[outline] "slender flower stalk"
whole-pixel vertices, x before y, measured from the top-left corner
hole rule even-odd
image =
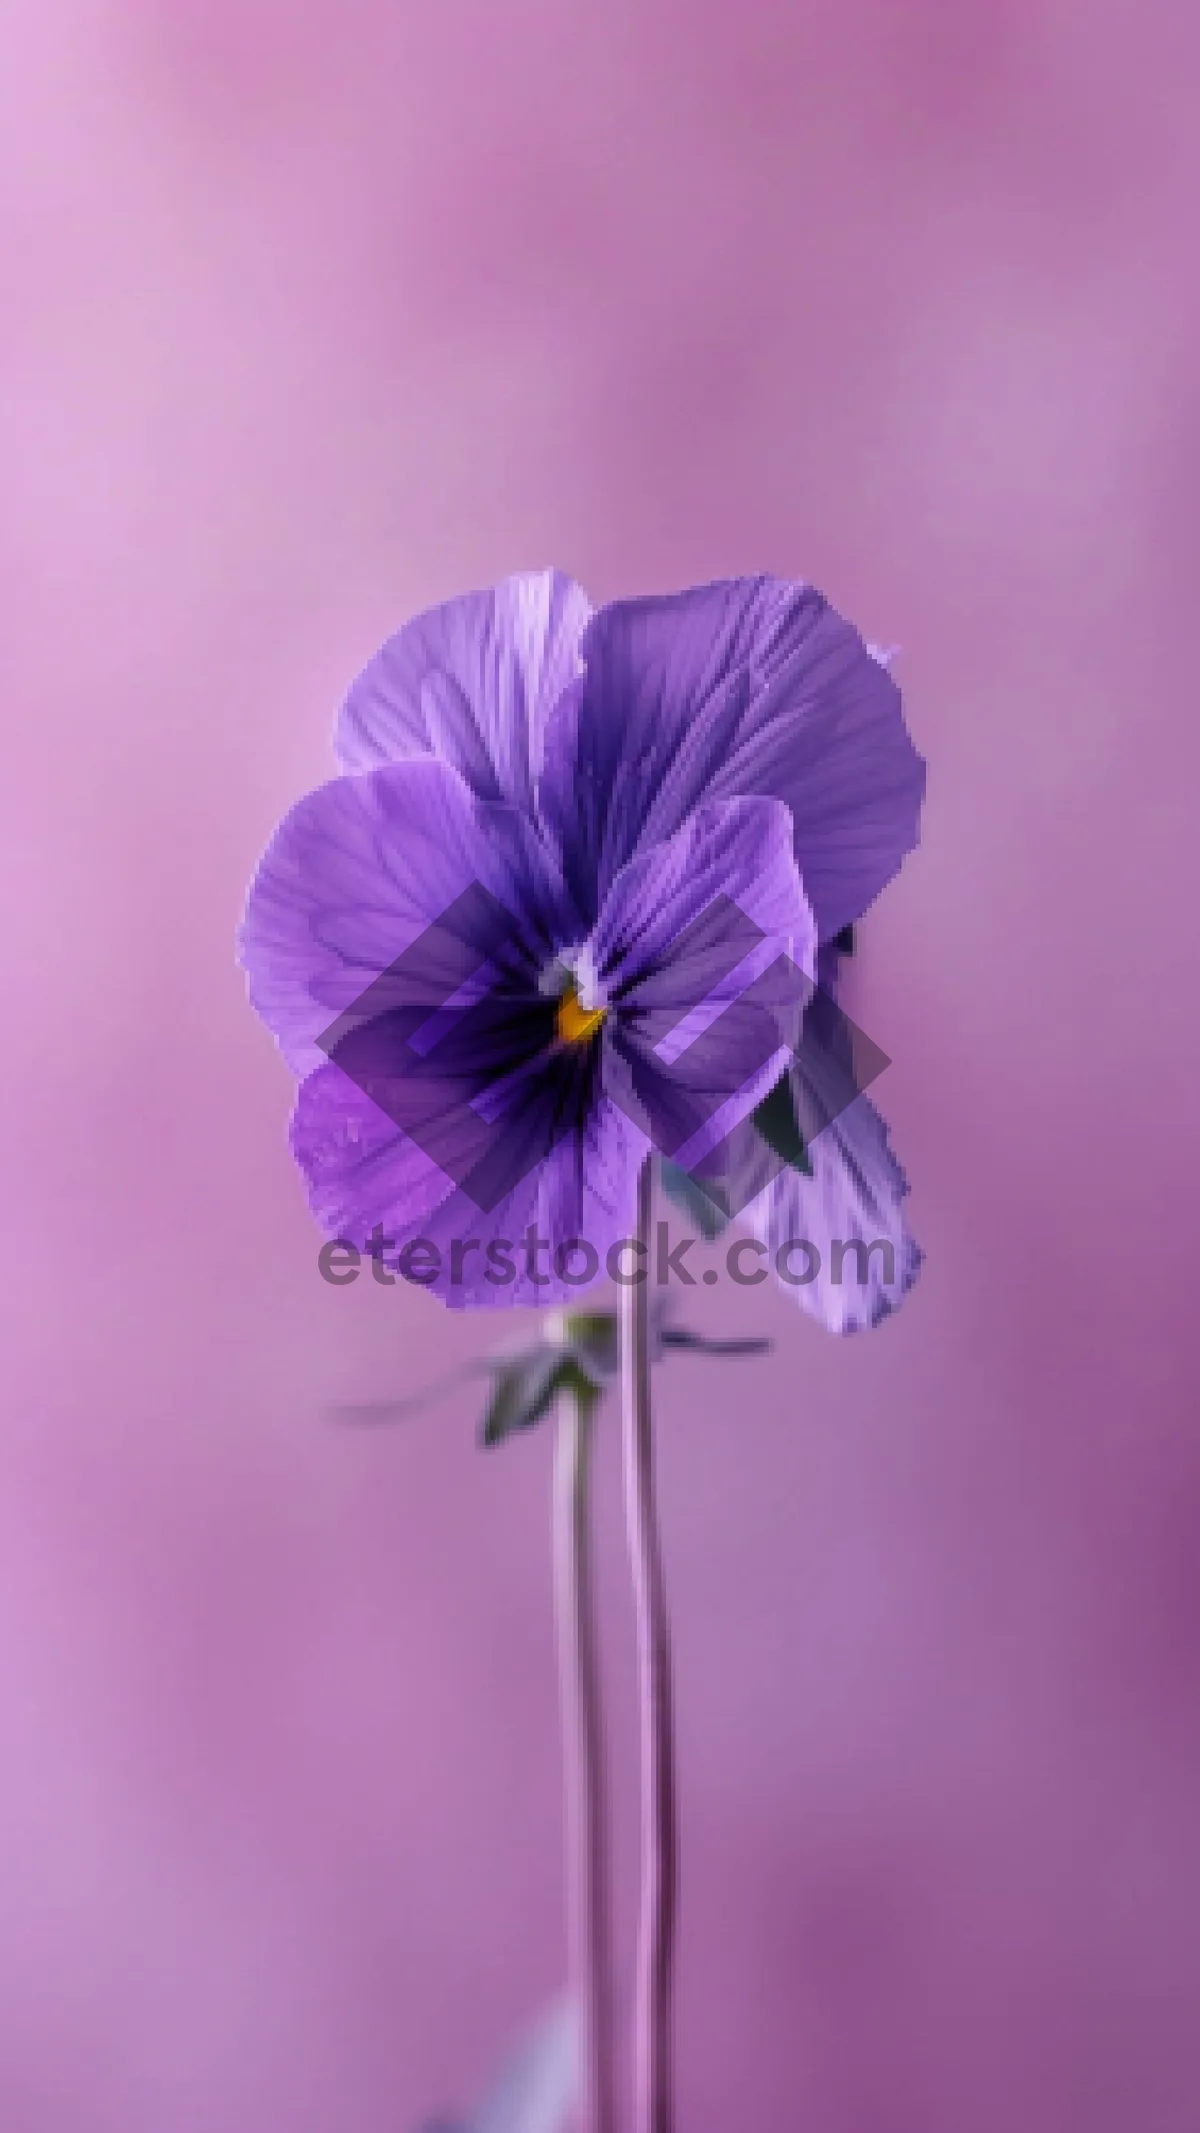
[[[673,2118],[671,2054],[671,2000],[677,1876],[677,1831],[670,1652],[664,1576],[655,1500],[650,1382],[650,1319],[647,1280],[623,1289],[621,1359],[626,1517],[636,1615],[640,1690],[641,1764],[641,1898],[637,1958],[633,2049],[634,2133],[671,2133]],[[639,1176],[636,1231],[643,1269],[648,1254],[653,1174],[648,1160]]]
[[[558,1395],[554,1488],[554,1550],[566,1804],[568,1901],[572,1975],[579,2022],[579,2133],[615,2133],[615,2112],[608,1885],[607,1804],[605,1794],[597,1644],[591,1584],[589,1512],[589,1476],[595,1393],[580,1382],[564,1386]]]

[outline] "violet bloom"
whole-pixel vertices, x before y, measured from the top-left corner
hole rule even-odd
[[[419,615],[384,646],[350,690],[335,735],[342,775],[300,801],[273,836],[252,884],[239,942],[251,997],[301,1082],[290,1135],[318,1223],[458,1305],[548,1304],[605,1278],[611,1252],[633,1233],[636,1177],[668,1119],[685,1157],[703,1144],[704,1121],[744,1119],[794,1066],[797,998],[772,972],[828,973],[837,936],[868,907],[915,843],[924,776],[887,669],[814,589],[764,577],[591,609],[580,589],[557,571],[517,576]],[[889,1240],[895,1256],[890,1284],[877,1255],[865,1284],[817,1278],[792,1292],[839,1331],[879,1318],[909,1286],[919,1260],[901,1217],[904,1182],[873,1107],[861,1095],[811,1143],[807,1168],[772,1177],[741,1217],[774,1250],[787,1238]],[[705,920],[731,910],[754,945],[735,966]],[[689,1047],[679,1034],[733,1020],[743,1037]],[[753,993],[756,1035],[720,1011]]]

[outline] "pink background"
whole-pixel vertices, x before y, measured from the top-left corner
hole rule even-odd
[[[1195,1374],[1196,723],[1198,33],[1182,0],[591,5],[343,0],[14,0],[7,17],[4,439],[6,991],[2,1281],[6,1402],[0,1493],[0,2123],[20,2133],[399,2133],[435,2103],[464,2102],[562,1974],[556,1724],[547,1537],[548,1433],[484,1458],[470,1395],[394,1432],[338,1434],[320,1403],[408,1389],[496,1336],[408,1291],[327,1290],[282,1136],[289,1086],[232,968],[231,938],[246,875],[277,814],[328,771],[327,731],[342,684],[407,611],[512,568],[558,561],[600,597],[762,567],[813,578],[880,643],[899,642],[913,730],[932,762],[925,846],[866,925],[850,1003],[896,1062],[878,1089],[910,1173],[927,1270],[897,1323],[838,1345],[766,1291],[703,1295],[705,1324],[773,1333],[771,1360],[723,1368],[681,1359],[660,1377],[662,1486],[678,1648],[685,1882],[680,2006],[682,2133],[1192,2133],[1200,2118],[1197,1772],[1200,1456],[1187,1408]],[[598,1514],[617,1759],[633,1757],[627,1614],[610,1420]],[[630,1799],[619,1800],[626,1903]]]

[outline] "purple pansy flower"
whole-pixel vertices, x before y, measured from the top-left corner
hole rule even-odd
[[[793,1066],[797,997],[772,972],[827,973],[836,937],[867,908],[916,841],[924,774],[887,668],[814,589],[767,577],[724,582],[672,596],[618,602],[593,612],[577,585],[553,571],[518,576],[420,615],[389,641],[351,687],[335,743],[342,774],[300,802],[275,832],[251,887],[239,945],[252,999],[300,1080],[291,1143],[326,1234],[372,1249],[454,1305],[540,1304],[573,1299],[632,1230],[636,1176],[666,1117],[682,1139],[728,1093],[744,1117]],[[918,1260],[899,1211],[905,1185],[874,1109],[860,1095],[809,1147],[810,1176],[789,1168],[755,1196],[741,1218],[759,1238],[884,1236],[895,1245],[894,1284],[803,1283],[793,1293],[839,1331],[876,1319],[911,1281]],[[760,1033],[742,1054],[670,1041],[698,1011],[708,1024],[753,989]],[[704,918],[720,906],[734,910],[756,944],[732,969],[706,936]]]

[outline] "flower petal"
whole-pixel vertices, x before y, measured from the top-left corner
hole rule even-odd
[[[469,593],[420,614],[389,639],[352,685],[338,720],[334,751],[346,772],[368,771],[383,763],[431,753],[452,765],[481,799],[506,799],[531,811],[534,782],[540,769],[544,725],[563,690],[579,671],[579,644],[592,610],[584,592],[556,569],[510,576],[490,591]]]
[[[452,1307],[543,1306],[569,1302],[607,1277],[609,1249],[633,1233],[636,1178],[648,1144],[627,1116],[601,1096],[589,1106],[572,1131],[556,1140],[497,1204],[485,1210],[333,1062],[306,1078],[298,1092],[291,1132],[292,1150],[306,1179],[311,1209],[324,1232],[369,1252],[378,1226],[383,1262],[375,1278],[393,1275],[405,1246],[415,1248],[405,1276]]]
[[[292,1152],[305,1178],[311,1210],[323,1232],[367,1251],[375,1226],[403,1228],[399,1242],[424,1234],[424,1225],[455,1189],[453,1181],[417,1141],[404,1133],[362,1087],[333,1062],[319,1067],[299,1085],[289,1131]]]
[[[590,944],[599,990],[617,1006],[605,1052],[606,1087],[643,1122],[661,1150],[685,1163],[754,1107],[785,1066],[810,988],[816,960],[816,929],[791,850],[791,817],[782,803],[761,797],[702,804],[665,842],[637,852],[615,878]]]
[[[786,1168],[745,1210],[738,1220],[767,1246],[770,1262],[781,1282],[802,1307],[832,1331],[843,1334],[875,1325],[897,1308],[914,1283],[923,1256],[908,1231],[902,1204],[909,1188],[902,1169],[891,1150],[884,1121],[866,1096],[859,1095],[808,1143],[811,1178]]]
[[[764,798],[734,798],[700,805],[667,840],[640,848],[615,877],[591,938],[591,957],[608,993],[620,993],[638,1004],[697,1005],[707,997],[706,977],[720,985],[750,951],[755,934],[762,940],[761,960],[788,954],[810,978],[815,971],[816,925],[792,852],[790,814],[781,802]],[[726,926],[718,932],[696,925],[715,904],[735,908],[749,927]]]
[[[539,800],[581,904],[597,910],[618,870],[640,846],[670,837],[701,801],[741,794],[764,794],[787,802],[794,818],[796,859],[823,939],[859,917],[916,842],[925,768],[905,729],[897,686],[857,633],[814,589],[766,576],[721,582],[671,596],[618,602],[597,611],[583,636],[584,682],[565,695],[548,726]]]
[[[239,956],[248,977],[251,1002],[272,1030],[295,1073],[303,1076],[327,1057],[317,1040],[445,913],[461,913],[440,928],[421,975],[432,1013],[495,947],[501,933],[505,955],[527,969],[531,984],[562,933],[560,892],[532,822],[512,807],[480,802],[446,764],[427,759],[384,766],[366,775],[334,779],[298,802],[276,831],[252,882],[239,935]]]

